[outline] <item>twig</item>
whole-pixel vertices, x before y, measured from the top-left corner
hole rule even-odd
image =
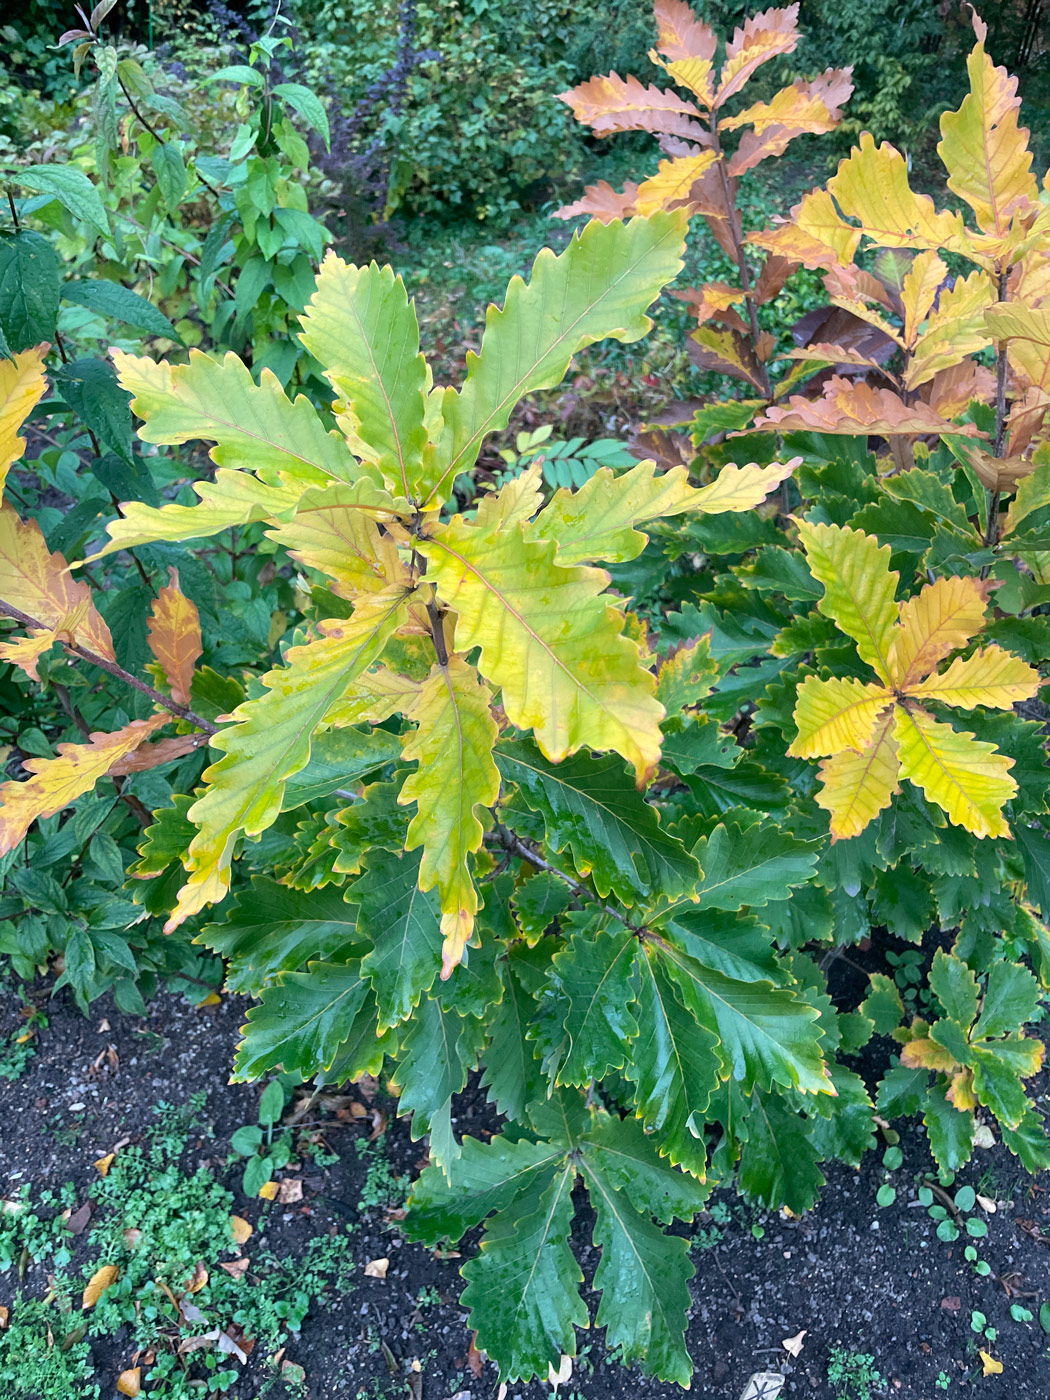
[[[118,84],[134,115],[149,134],[162,146],[167,146],[168,143],[143,115],[136,104],[130,92],[118,72],[117,76]],[[221,197],[220,193],[200,171],[194,162],[194,173],[197,179],[210,190],[217,199]]]
[[[218,727],[185,706],[164,695],[112,661],[73,641],[63,641],[62,645],[72,654],[90,662],[111,675],[123,681],[147,696],[156,704],[190,723],[210,735],[219,733]],[[28,629],[49,630],[46,625],[0,599],[0,615],[9,617]]]
[[[1008,364],[1005,341],[1000,341],[997,351],[996,364],[996,429],[993,456],[997,459],[1001,458],[1005,446],[1006,432],[1006,384]],[[999,510],[1001,493],[997,487],[991,493],[988,508],[988,517],[984,540],[987,546],[994,547],[998,541]],[[1006,298],[1008,278],[1008,269],[1002,268],[998,278],[998,301],[1003,302]]]
[[[536,853],[505,825],[497,821],[494,832],[504,849],[520,857],[539,869],[557,876],[579,897],[593,903],[602,911],[636,934],[643,932],[641,927],[630,922],[622,913],[606,903],[583,883],[575,879]]]

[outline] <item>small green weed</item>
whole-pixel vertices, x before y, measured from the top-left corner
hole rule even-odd
[[[409,1185],[408,1178],[395,1173],[389,1161],[377,1147],[360,1138],[354,1145],[359,1155],[368,1159],[366,1177],[358,1202],[358,1211],[364,1211],[386,1206],[400,1206],[404,1204]]]
[[[100,1396],[100,1389],[93,1381],[94,1370],[90,1348],[84,1338],[84,1328],[68,1294],[59,1295],[51,1305],[40,1300],[24,1300],[18,1293],[12,1306],[10,1324],[0,1335],[0,1382],[5,1396],[13,1400],[93,1400]]]
[[[884,1381],[871,1354],[854,1352],[841,1347],[832,1347],[827,1367],[827,1379],[836,1390],[836,1400],[871,1400],[871,1396],[884,1388]]]
[[[36,1054],[34,1042],[37,1029],[47,1028],[48,1022],[47,1017],[34,1006],[30,1004],[22,1008],[26,1024],[10,1034],[6,1045],[0,1052],[0,1078],[16,1082],[26,1071],[30,1061]]]

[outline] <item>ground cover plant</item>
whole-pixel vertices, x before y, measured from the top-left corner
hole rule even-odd
[[[798,1217],[817,1202],[829,1160],[854,1165],[921,1117],[942,1194],[978,1148],[998,1141],[1031,1173],[1050,1165],[1039,1095],[1041,998],[1050,979],[1048,785],[1042,702],[1050,560],[1048,208],[1034,176],[1014,81],[990,59],[979,17],[962,103],[940,119],[948,205],[912,190],[904,155],[864,134],[834,176],[769,228],[745,235],[733,181],[793,139],[838,125],[849,75],[802,79],[736,111],[746,81],[797,46],[796,5],[751,17],[724,42],[680,0],[656,0],[657,57],[688,98],[629,79],[593,79],[566,98],[597,131],[653,130],[667,159],[624,194],[597,187],[569,212],[600,215],[511,284],[454,384],[436,382],[405,285],[391,268],[326,255],[286,341],[246,363],[215,316],[209,351],[179,347],[176,328],[130,288],[78,293],[155,335],[72,373],[64,348],[50,374],[88,430],[93,476],[120,508],[54,521],[39,479],[0,509],[0,611],[13,625],[0,648],[25,697],[56,696],[80,737],[57,745],[29,725],[19,772],[0,787],[6,949],[23,975],[50,962],[85,1004],[109,985],[135,1010],[169,946],[180,978],[252,998],[234,1068],[238,1082],[281,1073],[232,1141],[244,1185],[265,1196],[294,1149],[279,1126],[289,1081],[329,1085],[383,1075],[429,1160],[409,1195],[404,1234],[437,1248],[485,1227],[463,1270],[470,1327],[507,1382],[558,1374],[592,1319],[612,1353],[660,1380],[688,1385],[689,1226],[719,1184]],[[606,339],[631,347],[651,329],[649,310],[682,270],[689,221],[698,214],[737,267],[737,279],[689,292],[699,364],[746,383],[749,397],[701,404],[667,420],[658,463],[555,451],[541,464],[530,436],[478,459],[509,427],[519,400],[557,387],[582,349]],[[11,177],[41,199],[14,201],[6,254],[38,292],[0,305],[4,475],[21,459],[43,401],[61,279],[51,242],[21,225],[43,211],[109,229],[94,183],[28,168]],[[829,306],[789,356],[758,316],[799,266],[820,277]],[[236,81],[264,96],[241,139],[253,201],[270,179],[268,46]],[[913,944],[848,1001],[830,996],[828,973],[882,930]],[[120,654],[102,599],[138,574],[137,651]],[[470,1082],[481,1088],[504,1124],[486,1138],[455,1130],[455,1104]],[[593,1214],[594,1319],[569,1237],[584,1203]],[[840,1355],[828,1380],[850,1392],[882,1383],[871,1356]],[[939,1203],[944,1242],[966,1229],[960,1192]],[[77,456],[51,482],[79,495]],[[138,852],[119,905],[110,895],[134,846]],[[104,3],[77,41],[95,51]],[[172,160],[152,164],[162,196]],[[751,127],[728,155],[721,136]],[[239,190],[239,172],[204,167]]]

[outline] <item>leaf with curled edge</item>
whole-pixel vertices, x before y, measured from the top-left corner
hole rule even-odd
[[[212,738],[211,745],[223,751],[223,757],[204,772],[207,790],[189,811],[199,830],[188,848],[185,865],[189,875],[166,926],[170,931],[207,905],[224,897],[229,888],[233,850],[240,833],[257,837],[279,816],[287,779],[304,768],[309,761],[312,737],[354,678],[377,660],[403,616],[406,591],[401,586],[382,594],[366,596],[349,620],[326,623],[326,635],[286,653],[285,664],[261,678],[266,693],[239,706],[232,714],[233,723]]]
[[[11,359],[0,359],[0,497],[2,495],[9,469],[25,452],[26,440],[19,435],[19,430],[45,392],[46,386],[45,357],[50,346],[43,344],[15,353]]]
[[[717,37],[710,25],[698,18],[686,0],[654,0],[654,15],[658,31],[656,50],[669,62],[690,59],[713,61],[717,47]]]
[[[930,196],[916,193],[910,188],[906,158],[887,142],[877,146],[870,132],[862,132],[859,143],[828,183],[826,193],[833,197],[843,215],[858,221],[864,234],[880,247],[959,249],[965,240],[961,215],[954,211],[937,211]],[[794,221],[800,222],[797,213],[793,212]]]
[[[415,802],[417,809],[406,834],[406,850],[423,849],[418,883],[423,893],[436,887],[441,900],[442,978],[447,979],[461,959],[473,929],[478,900],[467,857],[479,850],[485,833],[478,811],[493,806],[499,796],[500,777],[491,753],[499,733],[491,711],[492,693],[462,657],[453,654],[444,665],[436,663],[405,716],[418,727],[406,737],[402,753],[406,761],[416,760],[419,768],[405,780],[398,801],[405,805]]]
[[[109,629],[94,605],[88,585],[73,579],[63,555],[49,551],[39,525],[33,520],[23,522],[6,502],[0,508],[0,600],[28,615],[45,629],[68,632],[71,640],[110,661],[116,660]]]
[[[658,211],[675,209],[689,202],[693,185],[717,159],[713,151],[705,151],[698,154],[662,161],[657,174],[644,180],[639,186],[635,198],[635,208],[638,215],[649,216]]]
[[[615,72],[608,75],[596,76],[568,91],[558,94],[559,100],[570,106],[577,120],[592,127],[596,134],[608,134],[616,131],[639,130],[688,138],[704,133],[696,106],[672,91],[644,85],[632,75],[621,79]]]
[[[756,428],[774,429],[779,432],[803,431],[853,436],[920,436],[929,434],[977,439],[988,436],[971,423],[958,424],[944,418],[930,406],[920,401],[907,403],[894,391],[834,376],[824,385],[822,396],[814,401],[799,395],[790,396],[786,404],[770,407],[755,421]]]
[[[134,721],[113,733],[95,732],[85,744],[59,744],[56,758],[27,758],[23,766],[34,775],[25,781],[9,781],[0,786],[0,854],[11,851],[23,838],[35,820],[57,814],[72,804],[112,770],[117,763],[170,721],[170,715],[165,714]]]
[[[584,195],[577,200],[554,211],[553,217],[567,219],[583,215],[599,219],[603,223],[609,223],[615,220],[624,220],[636,213],[635,202],[639,186],[632,182],[626,182],[622,193],[617,191],[605,180],[600,180],[597,184],[585,187]]]
[[[180,591],[178,570],[172,567],[169,571],[169,584],[161,588],[151,606],[147,640],[150,649],[163,672],[173,698],[178,704],[189,705],[195,665],[202,653],[202,644],[199,615],[195,604]]]
[[[799,5],[795,3],[783,8],[774,7],[749,17],[734,33],[726,48],[726,58],[721,73],[716,100],[719,106],[743,88],[759,67],[775,57],[793,52],[798,42],[797,24]]]

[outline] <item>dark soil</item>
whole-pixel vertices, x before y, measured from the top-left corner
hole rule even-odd
[[[696,1366],[693,1395],[738,1400],[751,1373],[776,1370],[787,1376],[782,1395],[832,1400],[841,1392],[826,1378],[829,1353],[834,1346],[873,1355],[891,1398],[933,1400],[974,1391],[1016,1400],[1045,1400],[1050,1394],[1049,1336],[1010,1317],[1011,1300],[1035,1312],[1050,1295],[1050,1201],[1045,1183],[1032,1183],[1002,1147],[981,1153],[959,1179],[998,1201],[986,1240],[977,1241],[994,1274],[979,1278],[962,1256],[966,1239],[944,1244],[914,1197],[913,1174],[930,1166],[921,1127],[909,1125],[895,1206],[879,1210],[874,1195],[885,1175],[874,1153],[859,1173],[831,1164],[822,1202],[802,1220],[756,1212],[729,1192],[715,1198],[730,1210],[730,1223],[698,1221],[689,1344]],[[290,1207],[244,1198],[239,1167],[225,1167],[230,1133],[255,1119],[260,1087],[226,1084],[245,1003],[230,997],[216,1007],[194,1008],[166,993],[157,999],[147,1020],[121,1014],[106,1000],[85,1020],[62,992],[50,1000],[43,988],[33,993],[51,1020],[25,1073],[17,1082],[0,1081],[0,1188],[8,1195],[28,1180],[36,1191],[73,1180],[81,1202],[97,1174],[91,1164],[124,1138],[138,1139],[149,1129],[158,1100],[179,1104],[203,1088],[213,1135],[191,1140],[187,1166],[205,1159],[236,1195],[235,1209],[255,1224],[267,1216],[266,1242],[277,1254],[295,1253],[314,1235],[350,1226],[359,1276],[353,1292],[329,1298],[288,1342],[287,1356],[305,1368],[310,1400],[412,1396],[433,1400],[479,1400],[497,1393],[496,1369],[487,1362],[476,1376],[469,1365],[470,1330],[459,1304],[459,1259],[443,1260],[404,1241],[383,1206],[357,1211],[367,1167],[353,1141],[374,1131],[373,1108],[392,1118],[378,1141],[397,1174],[415,1175],[422,1152],[380,1091],[365,1117],[329,1116],[323,1134],[341,1159],[326,1170],[307,1168],[304,1203]],[[592,1400],[669,1396],[680,1391],[603,1361],[600,1335],[584,1334],[574,1375],[560,1393]],[[999,1332],[989,1350],[1005,1365],[1003,1375],[984,1380],[970,1320],[977,1308]],[[115,1345],[94,1344],[98,1378],[104,1396],[131,1359]],[[32,1267],[20,1286],[13,1272],[0,1276],[0,1301],[10,1305],[16,1288],[38,1297],[46,1290],[46,1270]],[[461,1133],[492,1122],[482,1097],[467,1095],[456,1125]],[[233,1395],[239,1400],[259,1396],[266,1373],[254,1355]],[[585,1210],[577,1221],[575,1246],[588,1279],[595,1265]],[[17,1025],[19,998],[7,991],[0,1003],[0,1035]],[[538,1400],[546,1386],[510,1386],[506,1400]],[[391,1260],[386,1279],[365,1277],[364,1264],[382,1256]],[[800,1357],[790,1359],[781,1343],[806,1329]],[[416,1303],[422,1289],[438,1291],[441,1302]],[[89,1262],[83,1240],[70,1272]],[[951,1380],[947,1391],[936,1383],[942,1371]]]

